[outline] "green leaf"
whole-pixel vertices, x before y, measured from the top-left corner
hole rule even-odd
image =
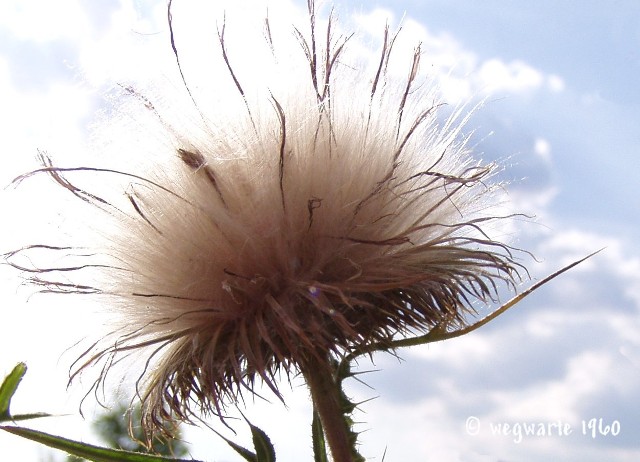
[[[51,417],[55,415],[47,413],[41,412],[36,412],[38,413],[20,414],[16,415],[12,415],[10,419],[13,422],[28,420],[45,417]]]
[[[63,450],[73,455],[95,462],[166,462],[170,461],[179,462],[199,462],[192,460],[171,458],[113,449],[104,448],[52,435],[42,432],[18,426],[0,426],[1,429],[6,431],[57,449]]]
[[[4,380],[0,388],[0,421],[4,421],[11,420],[10,409],[10,403],[12,398],[15,393],[20,382],[26,373],[27,367],[25,363],[18,363],[11,372]]]
[[[250,427],[252,434],[254,446],[256,450],[257,462],[275,462],[276,460],[275,450],[270,440],[270,439],[264,431],[247,421]]]
[[[212,430],[221,438],[233,449],[248,462],[258,462],[257,455],[251,451],[235,443],[229,439],[225,437],[220,433],[212,428]]]
[[[326,446],[324,433],[321,421],[318,413],[315,407],[313,412],[312,427],[312,438],[313,442],[314,462],[328,462],[328,458],[326,450]]]

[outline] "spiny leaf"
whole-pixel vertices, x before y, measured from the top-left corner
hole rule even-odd
[[[252,424],[247,419],[247,422],[250,427],[252,434],[254,446],[256,450],[257,462],[275,462],[276,460],[275,450],[267,434],[262,430]]]
[[[21,362],[16,365],[8,376],[4,380],[0,388],[0,421],[4,421],[11,420],[10,409],[10,403],[12,398],[16,391],[19,384],[26,372],[27,368],[26,364]]]
[[[38,412],[36,413],[20,414],[16,415],[12,415],[10,419],[13,422],[35,419],[45,417],[51,417],[55,415],[47,413],[42,412]]]
[[[113,449],[104,448],[52,435],[42,432],[22,427],[14,426],[0,426],[1,429],[6,431],[57,449],[63,450],[70,454],[95,462],[167,462],[171,461],[176,462],[199,462],[194,460],[178,459]]]
[[[259,462],[256,454],[249,450],[239,445],[228,439],[224,438],[227,443],[239,454],[248,462]]]
[[[326,448],[325,438],[323,429],[321,421],[318,413],[314,407],[312,423],[312,435],[314,458],[314,462],[328,462],[328,458]]]
[[[217,431],[213,429],[210,429],[213,431],[229,445],[233,449],[248,462],[258,462],[257,455],[251,451],[241,446],[227,438]]]
[[[516,296],[490,314],[479,321],[469,326],[453,331],[448,331],[448,320],[446,319],[432,328],[427,334],[421,336],[397,340],[389,342],[377,344],[372,344],[354,351],[347,355],[344,361],[350,362],[357,357],[366,354],[370,354],[376,351],[392,351],[399,348],[419,345],[441,341],[461,336],[469,333],[488,323],[514,306],[535,291],[560,275],[602,251],[602,249],[590,254],[585,257],[567,265],[559,270],[551,274]]]
[[[465,328],[450,332],[438,332],[432,336],[430,332],[424,336],[424,341],[419,343],[429,343],[444,340],[461,336],[471,332],[486,324],[505,312],[542,286],[554,279],[558,276],[590,258],[604,249],[600,249],[566,266],[546,277],[521,293],[517,295],[499,308],[479,321]]]

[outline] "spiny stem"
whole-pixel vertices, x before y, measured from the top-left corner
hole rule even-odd
[[[334,371],[329,356],[325,355],[324,361],[318,357],[314,357],[307,361],[302,370],[303,375],[308,385],[315,408],[318,412],[331,453],[334,462],[353,462],[353,450],[350,438],[350,429],[345,419],[341,403],[341,388],[334,375]]]

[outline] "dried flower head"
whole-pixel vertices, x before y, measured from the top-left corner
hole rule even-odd
[[[255,85],[247,84],[227,49],[224,24],[218,31],[221,63],[234,94],[218,88],[235,107],[198,97],[185,82],[194,115],[183,116],[188,124],[176,124],[161,104],[128,85],[121,88],[163,131],[142,132],[129,154],[153,159],[155,167],[141,171],[96,167],[59,168],[43,153],[43,167],[16,180],[43,173],[87,204],[99,207],[119,227],[107,235],[101,257],[84,249],[73,254],[79,265],[29,269],[32,282],[46,291],[104,295],[123,320],[123,327],[98,343],[81,358],[78,369],[103,363],[102,381],[113,362],[137,349],[150,349],[142,396],[147,427],[154,428],[168,418],[189,419],[195,412],[218,412],[261,379],[278,395],[277,376],[323,368],[329,359],[431,330],[436,325],[462,326],[476,299],[485,302],[495,297],[498,281],[512,282],[518,270],[508,246],[489,237],[485,227],[497,219],[486,213],[495,188],[490,179],[493,167],[472,159],[461,131],[460,110],[443,122],[438,119],[439,100],[418,74],[421,52],[418,46],[402,81],[394,81],[387,70],[395,39],[384,29],[380,54],[371,72],[345,58],[350,36],[334,37],[332,18],[321,31],[309,1],[310,27],[293,30],[300,47],[298,57],[278,57],[278,44],[267,33],[266,48],[274,56],[273,66],[287,81],[267,80]],[[84,174],[112,178],[124,201],[81,186]],[[25,271],[15,258],[38,249],[69,255],[69,247],[36,245],[5,255],[8,262]]]

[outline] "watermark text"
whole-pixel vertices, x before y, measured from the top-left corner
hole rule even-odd
[[[484,422],[476,416],[469,416],[465,422],[465,430],[468,435],[475,436],[481,434],[510,438],[516,445],[529,438],[560,438],[578,435],[595,439],[600,437],[617,436],[621,433],[621,423],[617,420],[609,420],[598,418],[583,419],[578,424],[561,420],[536,422],[532,421],[514,422]]]

